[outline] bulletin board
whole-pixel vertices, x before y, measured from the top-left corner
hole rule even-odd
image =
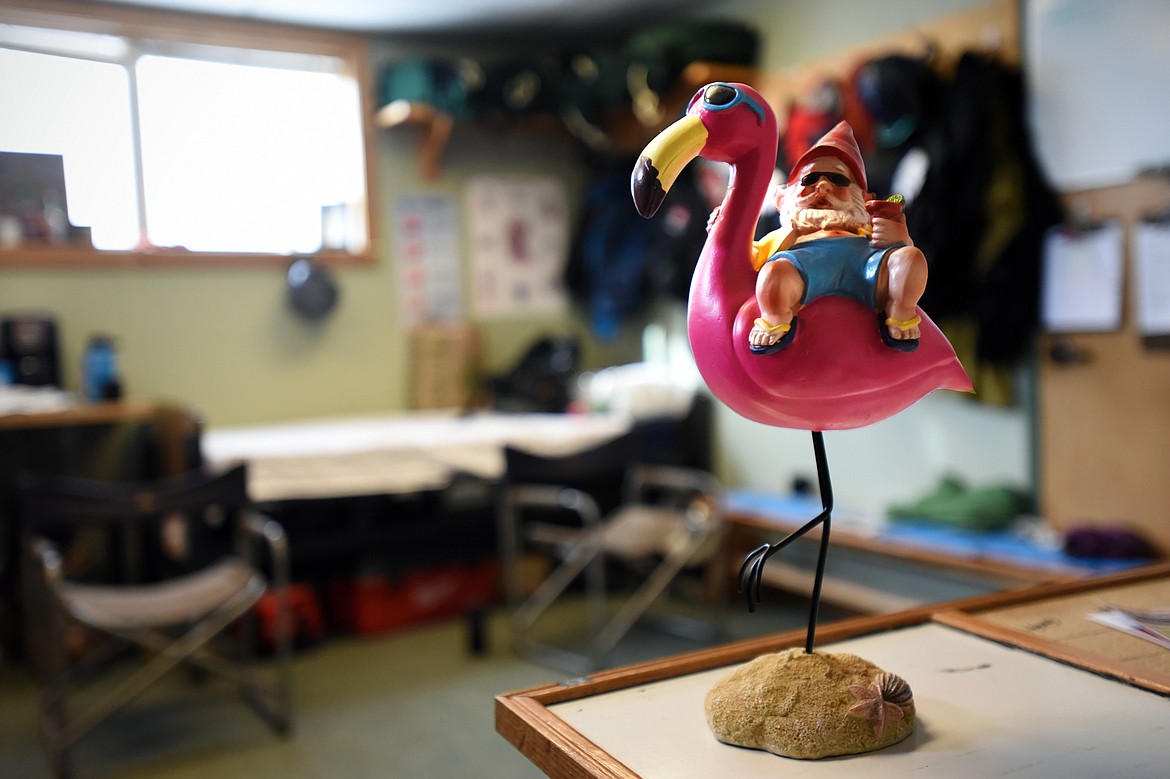
[[[1166,477],[1170,456],[1170,403],[1170,350],[1147,348],[1134,303],[1135,274],[1134,237],[1140,233],[1139,223],[1149,214],[1160,212],[1170,204],[1170,178],[1144,178],[1126,185],[1068,194],[1069,212],[1086,214],[1088,220],[1102,225],[1118,220],[1123,227],[1126,259],[1122,289],[1114,289],[1113,302],[1121,307],[1122,325],[1112,332],[1043,333],[1038,347],[1037,439],[1041,512],[1052,527],[1062,532],[1087,527],[1116,527],[1141,535],[1164,555],[1170,554],[1170,525],[1166,518],[1170,503],[1170,481]]]

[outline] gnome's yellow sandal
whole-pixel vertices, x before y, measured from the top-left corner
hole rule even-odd
[[[889,328],[893,327],[903,332],[919,326],[923,320],[918,314],[907,320],[900,320],[887,316],[884,311],[878,315],[879,332],[885,345],[895,350],[909,353],[915,351],[918,347],[920,339],[895,339],[890,335]]]
[[[790,345],[796,332],[797,318],[793,318],[789,324],[772,324],[762,317],[754,319],[754,329],[758,329],[770,336],[780,334],[779,338],[771,344],[763,345],[749,344],[749,350],[752,354],[761,355],[773,354],[786,348]]]

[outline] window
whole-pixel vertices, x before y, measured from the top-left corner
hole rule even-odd
[[[14,21],[0,8],[0,198],[0,255],[74,254],[86,261],[110,253],[172,261],[177,257],[316,254],[367,257],[371,245],[365,142],[367,131],[360,75],[365,62],[355,57],[356,39],[257,26],[242,39],[227,22],[174,25],[172,17],[135,12],[89,24],[69,15],[70,30],[53,26],[60,20],[30,11]],[[249,48],[228,45],[227,41],[247,40]]]

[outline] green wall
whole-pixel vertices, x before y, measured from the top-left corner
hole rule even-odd
[[[306,417],[404,409],[411,402],[408,335],[400,324],[390,215],[395,198],[403,193],[444,193],[460,198],[465,180],[476,174],[552,175],[564,180],[574,212],[584,174],[575,148],[564,138],[549,134],[513,134],[458,127],[446,154],[443,175],[435,182],[423,182],[417,164],[418,134],[411,128],[377,131],[374,147],[381,261],[371,267],[346,267],[337,271],[341,305],[324,323],[309,324],[295,318],[284,304],[284,268],[250,269],[0,269],[0,313],[46,311],[57,315],[61,338],[63,379],[67,390],[81,388],[81,353],[90,334],[100,332],[116,336],[126,392],[135,398],[169,398],[199,407],[211,426],[232,426]],[[590,339],[575,316],[505,318],[482,323],[486,370],[493,373],[509,367],[533,339],[544,333],[582,333],[586,363],[591,367],[640,359],[640,329],[632,326],[615,343],[599,344]],[[396,54],[392,46],[376,44],[374,63]]]
[[[200,407],[211,426],[243,425],[307,417],[406,409],[410,396],[408,341],[399,319],[390,214],[395,197],[405,193],[445,193],[459,198],[468,177],[483,173],[550,174],[565,180],[574,213],[585,172],[573,146],[556,136],[457,129],[446,154],[443,175],[435,182],[423,182],[417,168],[418,135],[410,128],[378,132],[374,149],[382,260],[374,267],[340,269],[341,305],[332,318],[317,326],[298,321],[285,308],[282,270],[22,270],[0,269],[0,312],[39,310],[54,312],[60,319],[66,387],[76,389],[80,382],[80,353],[89,334],[103,331],[118,337],[126,388],[134,397],[175,399]],[[957,468],[979,480],[1028,480],[1030,420],[1025,411],[986,409],[943,395],[876,427],[829,436],[839,501],[870,508],[921,492],[942,472]],[[946,2],[821,0],[817,2],[754,0],[724,3],[710,11],[755,21],[765,35],[764,68],[776,70],[984,2],[950,0]],[[721,474],[727,483],[782,490],[793,475],[812,469],[807,434],[759,426],[723,410],[716,421]],[[583,333],[587,368],[640,359],[640,328],[631,325],[618,343],[601,345],[588,338],[579,319],[567,316],[482,322],[487,368],[498,372],[513,362],[532,339],[543,333]],[[375,69],[406,51],[402,46],[380,41],[374,48]],[[902,464],[895,472],[872,467],[884,457]]]

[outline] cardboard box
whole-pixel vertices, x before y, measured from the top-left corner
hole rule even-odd
[[[473,325],[457,324],[432,324],[416,327],[412,333],[412,402],[415,409],[468,408],[476,405],[479,399],[481,382],[480,359],[480,340],[478,331]]]

